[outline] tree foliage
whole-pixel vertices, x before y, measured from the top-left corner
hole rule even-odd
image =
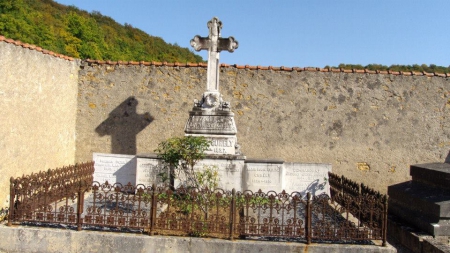
[[[162,38],[151,36],[143,31],[128,24],[123,25],[119,24],[111,18],[96,11],[89,13],[72,6],[61,5],[51,0],[0,0],[0,34],[8,38],[39,46],[52,51],[73,57],[84,59],[133,61],[186,62],[203,62],[202,58],[186,48],[166,43]]]
[[[158,147],[155,151],[164,162],[165,165],[169,167],[171,176],[173,178],[183,178],[186,180],[186,184],[200,189],[205,186],[211,187],[216,184],[217,171],[212,168],[205,168],[205,172],[195,172],[194,167],[198,162],[205,157],[205,151],[210,147],[210,141],[202,136],[185,136],[183,137],[172,137],[158,144]],[[173,179],[171,183],[173,186]]]

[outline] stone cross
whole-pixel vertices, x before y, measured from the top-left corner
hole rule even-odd
[[[222,23],[217,17],[213,17],[207,24],[209,29],[209,33],[208,37],[201,37],[197,34],[190,42],[191,46],[197,51],[204,50],[208,50],[208,56],[207,79],[207,88],[206,86],[208,92],[219,92],[219,55],[220,51],[225,50],[232,52],[238,48],[238,42],[233,37],[223,38],[220,37],[220,31],[222,27]]]

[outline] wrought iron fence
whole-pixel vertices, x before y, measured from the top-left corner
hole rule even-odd
[[[383,237],[383,246],[386,245],[388,199],[387,195],[384,195],[368,187],[363,184],[359,184],[346,178],[343,176],[339,177],[339,176],[330,172],[329,175],[330,189],[331,199],[346,210],[347,214],[352,216],[356,219],[355,223],[358,228],[367,228],[371,230],[367,231],[363,231],[363,233],[372,233],[376,237]]]
[[[50,193],[53,187],[43,182],[39,186],[29,187],[37,182],[29,184],[30,178],[24,177],[11,181],[11,195],[16,204],[12,209],[14,213],[9,220],[9,224],[22,222],[55,223],[70,225],[79,229],[101,228],[105,227],[135,229],[150,234],[202,236],[233,239],[238,238],[285,238],[308,243],[326,241],[355,243],[381,239],[386,246],[387,201],[385,196],[354,184],[344,178],[330,173],[331,196],[324,194],[318,196],[302,195],[298,192],[257,192],[247,191],[239,192],[233,191],[202,189],[161,187],[129,184],[125,185],[94,182],[88,185],[82,184],[90,180],[72,181],[63,188],[58,182],[54,189],[62,189],[59,194]],[[89,168],[92,164],[83,165]],[[83,197],[89,192],[89,197]]]
[[[43,223],[51,223],[78,224],[81,230],[81,212],[83,208],[83,203],[84,193],[93,182],[94,162],[88,162],[46,171],[20,177],[15,179],[11,176],[10,183],[10,203],[8,225],[12,222],[18,222],[35,221]],[[70,204],[79,203],[74,207]]]

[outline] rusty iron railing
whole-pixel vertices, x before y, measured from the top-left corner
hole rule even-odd
[[[368,187],[363,184],[359,184],[346,178],[343,176],[339,176],[330,172],[329,175],[330,189],[331,199],[342,207],[357,220],[356,227],[370,229],[370,231],[366,231],[363,233],[373,233],[375,237],[381,237],[383,241],[382,245],[386,247],[388,211],[388,197]]]
[[[272,191],[265,192],[213,190],[208,189],[180,188],[174,190],[170,187],[113,184],[94,182],[88,185],[82,183],[90,180],[72,181],[64,187],[57,180],[48,182],[56,183],[55,189],[65,189],[56,195],[46,189],[54,189],[43,182],[39,187],[31,187],[28,176],[11,181],[11,197],[15,200],[14,213],[8,224],[26,222],[67,224],[78,229],[108,228],[123,228],[142,231],[152,235],[202,236],[231,239],[240,238],[260,239],[281,238],[309,243],[320,242],[368,243],[372,240],[382,240],[386,246],[387,197],[347,179],[331,173],[329,177],[331,196],[324,194],[312,197],[310,193],[303,196],[298,192],[288,193],[284,191],[280,193]],[[90,192],[89,196],[84,199],[85,192]],[[93,165],[85,164],[79,168]]]
[[[11,177],[10,182],[10,203],[8,225],[14,222],[32,222],[49,223],[72,224],[79,224],[78,229],[81,230],[81,213],[83,209],[84,194],[93,181],[94,162],[80,163],[57,169],[50,170],[16,178]],[[70,204],[77,203],[74,207]]]

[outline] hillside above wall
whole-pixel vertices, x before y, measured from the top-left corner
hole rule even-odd
[[[301,72],[299,71],[320,72],[345,73],[367,74],[398,75],[409,76],[446,77],[444,78],[450,77],[450,73],[444,73],[419,71],[402,71],[380,70],[358,69],[336,68],[327,67],[327,68],[302,67],[268,66],[261,66],[239,65],[235,64],[231,65],[222,63],[220,67],[234,67],[238,69],[259,70],[286,71],[294,71]],[[174,62],[140,61],[120,61],[104,60],[86,59],[85,61],[89,63],[113,65],[132,65],[155,66],[182,67],[201,67],[206,68],[208,63],[198,62],[188,62],[186,63]],[[31,50],[35,50],[39,52],[68,60],[73,60],[76,58],[50,51],[38,46],[11,39],[4,36],[0,35],[0,41],[2,41]]]
[[[68,6],[49,0],[14,0],[12,1],[0,1],[0,34],[13,39],[40,46],[48,50],[76,58],[87,59],[135,60],[179,62],[203,62],[202,57],[194,53],[189,49],[165,42],[162,38],[150,35],[143,31],[128,24],[123,25],[118,23],[113,19],[96,11],[88,12],[73,6]]]

